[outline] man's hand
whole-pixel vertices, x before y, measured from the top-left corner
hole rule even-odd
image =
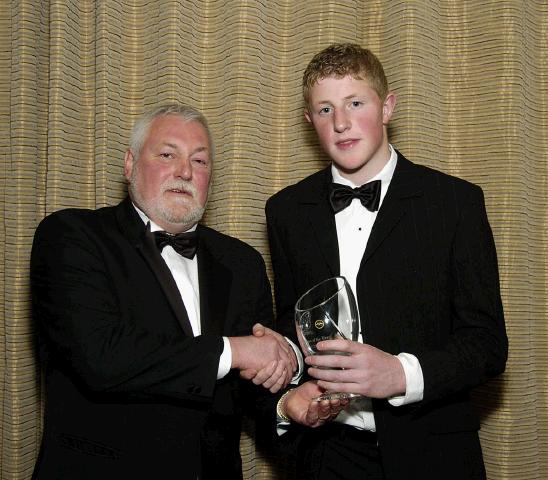
[[[326,391],[318,385],[316,381],[308,381],[293,390],[284,398],[282,408],[284,413],[294,421],[303,425],[314,428],[320,426],[336,417],[349,403],[349,399],[335,399],[318,401],[314,399]]]
[[[287,385],[296,371],[297,363],[293,349],[280,334],[257,323],[253,328],[253,336],[247,337],[229,337],[233,356],[232,367],[240,369],[240,377],[251,380],[257,385],[262,385],[274,393]]]
[[[398,395],[403,395],[406,390],[406,381],[403,367],[397,357],[380,350],[370,345],[344,340],[328,340],[317,343],[318,351],[332,351],[343,352],[348,355],[314,355],[306,357],[305,362],[312,367],[307,372],[318,381],[318,386],[327,390],[331,391],[361,394],[371,398],[388,398]]]

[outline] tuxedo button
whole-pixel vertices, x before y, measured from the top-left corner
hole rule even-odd
[[[198,385],[190,385],[187,391],[192,394],[199,394],[201,391],[201,387]]]

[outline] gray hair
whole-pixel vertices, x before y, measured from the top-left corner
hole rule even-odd
[[[214,148],[210,130],[206,118],[200,111],[193,107],[188,105],[174,103],[158,106],[144,113],[134,124],[130,137],[129,146],[133,154],[135,162],[140,155],[141,150],[149,132],[150,127],[152,123],[156,118],[169,115],[175,115],[180,117],[186,122],[197,121],[203,126],[208,136],[211,160],[213,160],[214,152]]]

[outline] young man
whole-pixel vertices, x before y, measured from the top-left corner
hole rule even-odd
[[[35,233],[31,262],[33,308],[45,371],[46,404],[42,446],[33,477],[40,480],[129,479],[238,479],[242,477],[239,445],[242,409],[259,399],[267,401],[253,385],[240,379],[239,373],[274,392],[289,381],[296,367],[293,351],[283,338],[266,327],[252,327],[258,320],[267,326],[272,324],[271,294],[263,260],[254,249],[240,241],[198,224],[207,203],[213,165],[213,147],[205,118],[193,108],[182,105],[166,105],[149,112],[136,122],[125,158],[125,170],[130,196],[118,205],[95,210],[71,209],[57,212],[44,219]]]
[[[388,143],[387,128],[396,104],[396,96],[389,91],[381,63],[371,52],[353,44],[335,44],[318,53],[307,66],[303,80],[306,119],[311,123],[333,164],[276,194],[267,202],[266,213],[274,274],[278,325],[292,325],[295,301],[306,291],[329,276],[345,275],[357,299],[360,317],[361,343],[342,339],[319,343],[320,350],[345,352],[349,355],[319,355],[307,357],[308,371],[319,387],[329,391],[360,393],[363,397],[350,403],[334,420],[304,434],[297,457],[300,479],[483,479],[485,474],[478,434],[479,422],[469,402],[468,391],[504,370],[507,356],[507,342],[500,296],[496,253],[480,187],[411,162]],[[283,396],[278,406],[279,415],[308,426],[296,408],[302,401],[299,387]]]

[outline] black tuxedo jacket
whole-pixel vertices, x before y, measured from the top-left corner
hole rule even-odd
[[[128,198],[121,205],[92,211],[71,209],[54,213],[42,221],[37,230],[32,250],[31,269],[33,312],[38,328],[38,338],[45,369],[46,403],[42,446],[34,475],[35,479],[97,479],[206,478],[241,478],[241,463],[239,453],[240,420],[245,402],[255,404],[261,391],[249,382],[242,382],[234,370],[217,382],[216,376],[223,347],[222,336],[249,335],[255,322],[273,325],[270,289],[262,257],[247,244],[199,225],[198,262],[202,335],[194,337],[177,287],[152,238]]]
[[[358,273],[356,291],[365,342],[393,354],[404,352],[414,354],[419,360],[424,376],[424,398],[421,402],[393,408],[386,400],[375,400],[373,406],[380,448],[387,479],[448,479],[483,478],[483,464],[477,434],[479,423],[468,401],[468,390],[504,370],[507,353],[507,342],[500,296],[496,252],[486,214],[482,189],[467,182],[412,163],[398,153],[396,170],[373,227]],[[277,193],[267,203],[266,212],[275,283],[275,294],[279,328],[294,336],[294,305],[299,296],[321,280],[339,274],[339,256],[335,218],[328,202],[328,185],[333,181],[329,167]]]

